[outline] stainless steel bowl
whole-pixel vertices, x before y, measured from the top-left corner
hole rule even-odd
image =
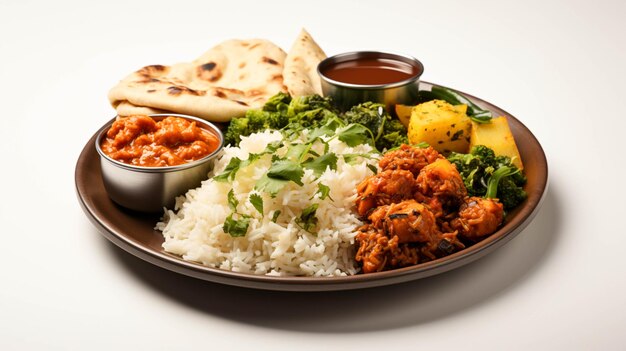
[[[115,203],[132,210],[143,212],[160,212],[165,207],[173,207],[176,197],[200,185],[201,181],[206,179],[208,172],[212,169],[215,158],[223,148],[224,138],[218,127],[211,123],[199,118],[180,114],[153,114],[149,117],[157,119],[162,119],[168,116],[179,117],[194,121],[201,127],[212,131],[218,136],[220,143],[217,149],[212,153],[198,160],[181,165],[161,167],[143,167],[126,164],[115,160],[106,155],[101,148],[101,141],[105,136],[115,119],[108,122],[98,133],[95,144],[96,149],[100,157],[100,161],[104,186],[109,196]]]
[[[370,101],[385,104],[388,111],[392,111],[395,104],[400,104],[411,105],[416,103],[418,98],[419,80],[424,70],[422,63],[415,58],[403,55],[376,51],[359,51],[344,53],[329,57],[319,63],[317,70],[321,80],[321,85],[324,96],[330,96],[338,107],[345,111],[353,106],[363,102]],[[391,61],[396,61],[403,64],[408,64],[414,69],[416,73],[407,79],[391,83],[366,85],[367,84],[354,84],[333,80],[323,73],[330,68],[339,64],[361,59],[375,59]]]

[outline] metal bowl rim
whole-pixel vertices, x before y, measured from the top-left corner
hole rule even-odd
[[[410,55],[389,52],[377,51],[352,51],[335,55],[328,57],[320,62],[317,67],[317,72],[321,79],[332,85],[343,88],[350,88],[358,90],[381,90],[405,86],[419,81],[424,72],[424,65],[416,58]],[[401,58],[405,60],[397,60],[407,63],[411,62],[417,66],[419,70],[417,74],[407,79],[398,82],[382,84],[374,84],[370,85],[366,84],[359,84],[347,83],[330,79],[322,73],[322,69],[326,66],[332,63],[336,63],[348,61],[359,58],[365,56],[375,56],[392,59]]]

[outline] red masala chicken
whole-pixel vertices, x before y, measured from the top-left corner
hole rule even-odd
[[[378,206],[389,204],[412,198],[416,188],[415,178],[411,172],[404,170],[386,170],[366,179],[356,187],[359,195],[356,201],[357,211],[360,216],[365,216],[369,211]]]
[[[421,170],[421,169],[439,159],[443,159],[443,156],[432,147],[422,148],[418,148],[403,144],[396,150],[385,153],[379,162],[379,166],[380,170],[407,170],[412,172],[416,178]]]
[[[504,216],[503,205],[492,199],[486,199],[478,197],[470,197],[465,199],[458,212],[458,217],[453,219],[450,223],[453,228],[466,238],[475,241],[480,239],[485,236],[495,232],[502,222]]]
[[[356,238],[358,245],[356,260],[362,264],[362,272],[368,273],[414,265],[448,255],[466,247],[492,233],[500,226],[504,218],[503,206],[497,200],[469,197],[461,176],[454,165],[432,148],[419,148],[406,145],[402,145],[399,149],[386,153],[379,162],[379,173],[364,180],[357,188],[358,195],[356,201],[357,213],[365,219],[365,224],[359,228]]]

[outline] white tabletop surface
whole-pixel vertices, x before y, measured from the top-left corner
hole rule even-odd
[[[0,132],[0,216],[2,243],[0,257],[0,350],[124,350],[130,349],[277,350],[460,350],[622,350],[626,348],[626,253],[624,155],[619,149],[625,133],[626,2],[615,0],[577,1],[324,1],[292,2],[235,0],[216,3],[205,1],[131,2],[3,1],[0,5],[0,98],[2,105]],[[427,67],[422,79],[460,89],[490,101],[515,115],[538,137],[548,157],[550,185],[542,208],[533,222],[513,241],[477,262],[448,273],[414,282],[381,288],[331,293],[278,293],[223,286],[189,278],[150,265],[122,251],[102,237],[81,210],[75,193],[74,168],[80,151],[96,130],[115,114],[106,97],[109,89],[127,74],[143,66],[191,60],[224,39],[257,37],[269,39],[287,50],[302,26],[308,30],[328,54],[367,49],[404,52],[418,57]]]

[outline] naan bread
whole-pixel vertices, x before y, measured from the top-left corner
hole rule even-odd
[[[211,121],[222,122],[228,121],[232,118],[243,116],[248,109],[262,107],[268,98],[279,92],[286,92],[282,75],[286,54],[282,49],[267,40],[255,39],[251,40],[229,40],[214,47],[193,62],[176,64],[171,66],[156,65],[146,66],[125,78],[109,92],[109,100],[120,116],[146,112],[166,112],[186,114],[200,117]]]
[[[319,62],[326,58],[326,54],[317,44],[306,30],[302,29],[287,56],[283,72],[284,82],[291,96],[301,96],[315,94],[322,95],[321,86],[321,81],[317,69]]]
[[[120,116],[144,115],[156,114],[167,113],[172,113],[168,111],[141,106],[137,106],[127,101],[122,101],[116,108],[117,114]]]

